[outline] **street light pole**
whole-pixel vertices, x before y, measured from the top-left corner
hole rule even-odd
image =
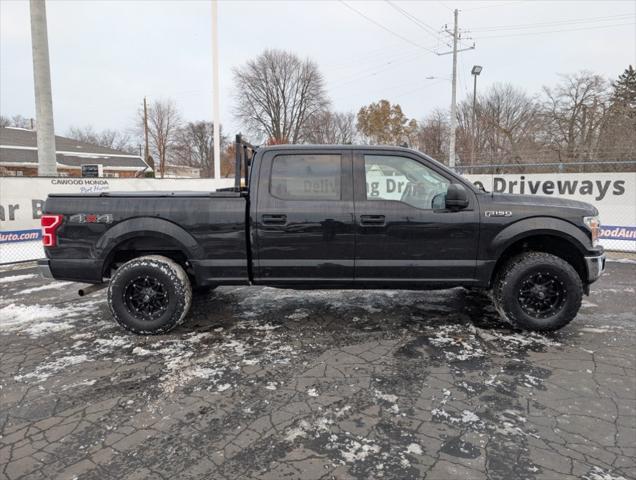
[[[472,108],[472,119],[471,152],[471,167],[475,162],[475,144],[476,122],[476,98],[477,78],[480,74],[483,68],[482,66],[476,65],[472,67],[471,73],[474,77],[473,105]]]
[[[212,0],[212,44],[213,66],[213,134],[214,150],[213,154],[214,174],[215,179],[221,179],[220,152],[220,117],[219,94],[219,69],[218,46],[218,5],[217,0]]]

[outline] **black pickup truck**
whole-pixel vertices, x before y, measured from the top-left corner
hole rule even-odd
[[[382,146],[329,146],[291,145],[254,148],[237,137],[236,180],[233,188],[212,192],[146,192],[49,195],[41,218],[46,257],[40,263],[43,274],[57,279],[108,285],[108,300],[114,319],[127,329],[140,334],[165,333],[184,321],[192,300],[192,291],[224,285],[261,285],[301,289],[436,289],[460,286],[489,290],[500,315],[521,329],[555,330],[569,323],[578,313],[583,295],[604,270],[605,256],[597,241],[600,227],[597,208],[585,203],[549,197],[493,194],[479,190],[466,179],[427,156],[406,148]]]

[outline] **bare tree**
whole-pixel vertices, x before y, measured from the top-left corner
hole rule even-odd
[[[151,102],[148,106],[148,129],[150,144],[150,148],[154,155],[159,158],[158,172],[162,179],[165,174],[166,166],[169,153],[175,143],[177,133],[181,123],[180,115],[174,102],[170,100],[158,100]],[[143,135],[144,121],[143,110],[140,110],[138,118],[138,129]],[[151,166],[155,171],[155,176],[157,173],[156,162],[153,161]]]
[[[333,112],[329,110],[325,110],[316,114],[309,118],[303,130],[303,139],[306,143],[319,144],[352,144],[356,137],[355,116],[352,112],[347,113]]]
[[[70,127],[66,134],[67,137],[83,142],[130,153],[134,153],[135,149],[131,142],[130,135],[116,130],[108,129],[98,132],[94,130],[91,125],[86,127]]]
[[[473,147],[477,163],[528,163],[525,153],[536,150],[540,118],[539,104],[530,96],[523,91],[509,84],[496,84],[478,98],[475,115],[475,121],[473,125],[472,99],[461,102],[457,112],[459,132],[458,139],[458,149],[464,164],[470,163]]]
[[[0,116],[0,127],[13,127],[17,128],[30,129],[34,126],[33,123],[33,119],[27,118],[23,116],[18,114],[10,118],[5,116]]]
[[[543,123],[545,142],[551,145],[559,154],[561,162],[576,159],[588,159],[595,156],[599,135],[607,109],[608,94],[606,80],[600,76],[587,71],[583,71],[572,75],[561,75],[562,81],[554,88],[544,87],[543,91],[545,96],[543,116]]]
[[[214,177],[214,147],[213,122],[197,121],[195,122],[188,122],[179,129],[176,135],[173,157],[176,164],[185,165],[201,169],[201,177]],[[220,143],[222,152],[227,140],[221,133]]]
[[[448,140],[450,129],[448,120],[448,116],[445,110],[437,109],[420,121],[417,131],[413,147],[437,159],[444,159],[448,157]]]
[[[308,120],[315,114],[324,110],[328,103],[325,92],[324,80],[315,63],[307,59],[303,61],[292,53],[279,50],[267,50],[241,67],[234,69],[234,80],[236,92],[236,116],[250,131],[272,143],[298,143],[302,141],[303,128]]]
[[[19,115],[14,115],[12,118],[12,126],[18,128],[30,129],[34,126],[33,121],[32,119],[24,117],[24,116],[17,114]]]

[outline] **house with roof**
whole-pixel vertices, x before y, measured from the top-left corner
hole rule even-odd
[[[78,177],[82,175],[82,165],[101,165],[100,169],[104,177],[140,177],[153,170],[144,161],[142,157],[122,151],[95,145],[60,136],[55,136],[57,168],[60,176]],[[38,158],[36,131],[27,129],[8,127],[0,127],[0,176],[37,176]]]

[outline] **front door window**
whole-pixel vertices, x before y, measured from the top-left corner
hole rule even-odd
[[[399,201],[417,208],[427,210],[445,208],[445,197],[450,181],[433,170],[410,158],[390,155],[365,155],[366,196],[367,200],[390,200]]]

